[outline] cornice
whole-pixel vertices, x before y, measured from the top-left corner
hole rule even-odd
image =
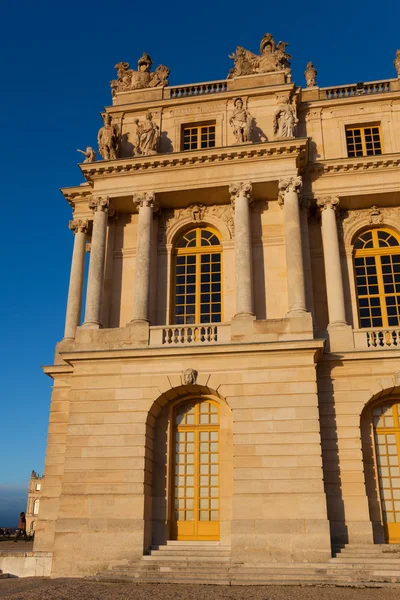
[[[88,184],[85,184],[81,186],[75,186],[63,188],[59,188],[64,197],[68,202],[73,209],[74,209],[76,201],[82,200],[87,201],[91,198],[93,191],[92,187]]]
[[[350,158],[332,159],[314,162],[310,162],[306,167],[307,172],[316,172],[320,174],[329,175],[340,173],[369,171],[379,169],[391,169],[400,167],[400,153],[396,153],[392,154],[385,154],[377,156]]]
[[[133,157],[108,161],[101,161],[79,165],[83,174],[88,181],[105,176],[132,173],[143,171],[162,169],[169,169],[190,168],[194,166],[202,166],[214,163],[237,161],[248,161],[262,159],[277,159],[287,156],[300,157],[300,168],[305,167],[308,153],[308,138],[300,138],[254,144],[240,145],[202,150],[179,152],[142,157]]]

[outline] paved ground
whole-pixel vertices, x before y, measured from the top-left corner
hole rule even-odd
[[[247,587],[238,587],[154,584],[113,584],[89,582],[75,579],[44,579],[27,578],[23,579],[8,579],[0,580],[0,597],[9,600],[189,600],[325,600],[400,600],[400,588],[361,589],[353,588],[319,587],[298,586],[294,587],[261,586]]]

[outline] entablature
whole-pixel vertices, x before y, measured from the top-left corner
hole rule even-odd
[[[334,194],[342,196],[356,196],[387,193],[395,194],[397,198],[400,193],[400,153],[364,157],[332,159],[309,163],[306,169],[306,173],[310,178],[314,194]]]

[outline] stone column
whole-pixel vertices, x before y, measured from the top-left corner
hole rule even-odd
[[[302,184],[302,180],[300,176],[287,178],[279,180],[279,203],[284,206],[284,222],[286,255],[288,298],[288,302],[289,308],[287,316],[302,316],[307,312],[306,307],[303,257],[299,199],[299,195]]]
[[[327,196],[317,200],[317,204],[320,208],[324,257],[325,273],[329,321],[329,327],[346,326],[345,304],[339,245],[336,218],[336,209],[339,205],[339,198]]]
[[[235,221],[235,261],[236,283],[236,317],[254,316],[253,299],[252,260],[252,249],[250,215],[250,209],[252,186],[251,182],[241,182],[239,183],[232,183],[229,187],[232,205],[234,209]]]
[[[133,314],[133,322],[149,322],[150,279],[151,254],[153,215],[153,210],[157,210],[158,206],[155,200],[155,192],[135,193],[133,199],[138,208],[139,213],[138,232],[136,250],[136,261]]]
[[[87,288],[85,314],[85,319],[83,327],[96,329],[101,327],[101,311],[103,287],[105,258],[106,237],[109,212],[112,210],[108,197],[102,197],[90,201],[89,206],[94,214],[88,279]]]
[[[64,339],[74,339],[76,330],[80,323],[83,285],[84,279],[84,273],[86,238],[88,223],[87,221],[77,220],[69,222],[69,227],[74,233],[74,243],[71,266],[69,288],[66,312]]]

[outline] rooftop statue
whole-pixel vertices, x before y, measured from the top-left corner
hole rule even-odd
[[[304,74],[306,82],[307,87],[314,87],[318,84],[316,84],[317,71],[314,66],[312,62],[308,62]]]
[[[274,114],[273,129],[276,139],[282,139],[294,137],[295,128],[298,122],[296,104],[295,97],[291,103],[289,96],[283,96],[279,98],[280,103]]]
[[[228,57],[234,60],[234,66],[228,74],[228,78],[260,73],[284,71],[288,76],[291,72],[289,60],[292,56],[286,52],[287,43],[281,41],[276,45],[271,33],[268,33],[263,36],[260,46],[260,55],[255,54],[245,48],[238,46],[235,53],[230,54]]]
[[[104,160],[115,160],[117,157],[118,146],[118,142],[119,138],[117,129],[112,123],[112,119],[110,114],[106,113],[103,115],[103,119],[104,125],[100,129],[98,133],[98,141],[99,153]]]
[[[136,133],[133,153],[135,157],[143,155],[145,156],[157,154],[157,148],[160,136],[159,128],[153,121],[152,113],[149,111],[146,115],[145,120],[141,125],[137,119],[135,119]]]
[[[77,152],[84,154],[85,158],[82,163],[91,163],[96,161],[96,154],[95,150],[91,147],[86,147],[86,150],[82,150],[78,149]]]
[[[115,65],[116,66],[118,79],[111,81],[112,96],[114,97],[117,92],[154,87],[164,87],[168,85],[168,77],[170,72],[169,68],[163,65],[159,65],[154,72],[151,72],[151,67],[153,63],[151,58],[145,51],[138,62],[138,70],[130,69],[129,63],[125,62],[120,62]]]
[[[253,119],[249,112],[244,107],[242,98],[237,98],[234,102],[234,106],[235,108],[232,115],[229,120],[231,126],[235,137],[236,143],[246,143],[250,141],[250,137],[252,126]]]
[[[400,51],[399,48],[396,52],[396,56],[394,60],[394,64],[397,74],[397,75],[400,79]]]

